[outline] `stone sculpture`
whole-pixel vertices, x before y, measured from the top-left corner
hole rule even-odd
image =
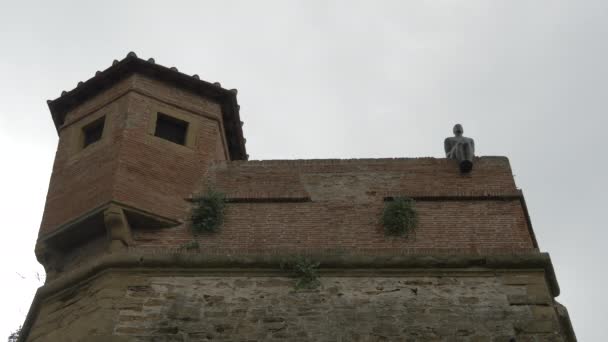
[[[446,157],[450,159],[456,159],[459,163],[459,168],[462,173],[467,173],[471,171],[473,166],[473,161],[475,148],[473,138],[463,137],[463,128],[461,124],[456,124],[453,129],[454,137],[449,137],[444,140],[444,145]]]

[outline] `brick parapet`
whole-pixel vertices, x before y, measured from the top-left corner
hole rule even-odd
[[[225,193],[227,202],[224,225],[219,232],[192,237],[188,229],[188,211],[183,214],[183,227],[165,231],[138,232],[142,247],[171,248],[195,239],[203,249],[243,250],[283,248],[296,250],[341,248],[354,251],[373,250],[388,253],[410,250],[420,253],[436,250],[531,250],[537,248],[521,192],[516,188],[507,157],[481,157],[475,159],[475,168],[471,174],[461,175],[454,160],[431,158],[409,158],[245,161],[214,161],[209,164],[209,170],[191,196],[196,196],[210,187]],[[379,221],[386,201],[399,196],[414,197],[420,217],[419,227],[407,237],[386,237]]]
[[[479,196],[518,195],[507,157],[482,157],[475,160],[475,170],[470,174],[459,174],[455,161],[443,158],[394,158],[372,159],[322,159],[298,160],[236,161],[214,161],[210,163],[208,178],[209,184],[223,190],[230,197],[284,197],[276,194],[283,192],[288,193],[292,196],[306,194],[306,185],[312,183],[341,181],[346,182],[344,190],[331,188],[338,194],[354,190],[364,190],[368,193],[376,191],[373,195],[384,196],[406,195],[411,197],[418,196]]]

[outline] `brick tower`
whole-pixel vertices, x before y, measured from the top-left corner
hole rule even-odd
[[[177,227],[187,208],[185,200],[202,179],[211,160],[238,160],[246,157],[235,91],[226,90],[221,87],[155,64],[153,60],[143,61],[131,53],[126,58],[82,84],[72,91],[48,103],[60,137],[37,247],[37,256],[52,278],[55,272],[77,263],[93,251],[107,249],[106,238],[110,238],[112,251],[132,245],[134,235],[143,230]]]
[[[48,104],[60,137],[35,254],[47,271],[47,282],[37,292],[21,334],[22,341],[369,341],[575,341],[566,309],[554,300],[560,291],[548,255],[538,249],[522,193],[515,186],[508,160],[503,157],[476,157],[474,171],[462,175],[453,160],[430,158],[248,161],[235,91],[181,73],[131,54]],[[224,195],[223,223],[217,231],[197,233],[192,229],[193,198],[211,188]],[[412,198],[418,219],[416,227],[405,235],[387,235],[380,220],[387,206],[402,197]],[[303,275],[314,281],[315,286],[297,287]]]

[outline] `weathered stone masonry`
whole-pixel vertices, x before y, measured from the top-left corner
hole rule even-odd
[[[565,308],[555,301],[560,291],[548,255],[540,252],[521,190],[516,188],[508,160],[503,157],[476,157],[474,171],[460,175],[454,160],[426,158],[248,161],[235,92],[131,55],[48,104],[60,138],[36,250],[37,257],[47,271],[47,283],[39,289],[23,327],[22,341],[409,341],[576,341]],[[192,205],[189,199],[211,187],[225,194],[227,205],[223,225],[218,232],[193,235],[189,221]],[[386,202],[400,196],[413,197],[420,222],[413,233],[399,237],[386,236],[379,219]],[[280,264],[300,254],[320,263],[318,288],[295,289],[296,281]],[[161,114],[187,127],[180,144],[156,136],[155,129]],[[103,117],[104,123],[101,139],[86,147],[82,142],[87,126]]]
[[[568,341],[568,335],[557,333],[567,328],[552,297],[559,292],[546,254],[493,257],[467,256],[423,257],[417,256],[367,257],[350,255],[314,256],[323,262],[320,287],[309,290],[294,290],[294,282],[275,266],[283,259],[282,255],[230,256],[199,253],[161,254],[130,253],[109,255],[85,267],[78,268],[38,292],[43,297],[45,290],[52,294],[40,304],[40,316],[29,337],[34,341],[58,340],[65,341],[95,340],[138,341],[195,341],[218,340],[360,341],[407,340],[438,341],[451,339],[461,341],[509,341],[516,336],[518,341]],[[65,286],[77,283],[75,288]]]

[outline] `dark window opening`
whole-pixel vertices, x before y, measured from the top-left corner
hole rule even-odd
[[[84,138],[84,142],[83,149],[101,139],[103,132],[105,120],[105,116],[99,119],[88,125],[83,128]]]
[[[156,136],[181,145],[185,145],[185,141],[188,124],[187,122],[159,113],[157,116],[155,135]]]

